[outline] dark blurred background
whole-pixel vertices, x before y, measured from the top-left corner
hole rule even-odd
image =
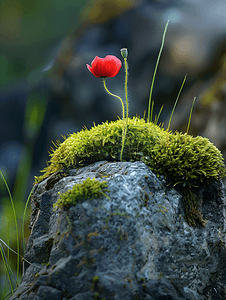
[[[41,175],[39,170],[43,169],[49,159],[48,152],[54,140],[64,141],[61,136],[81,130],[83,125],[90,129],[94,122],[98,124],[107,120],[116,120],[121,114],[121,103],[106,93],[103,87],[102,80],[95,77],[87,70],[86,63],[90,64],[96,55],[102,57],[111,54],[121,59],[120,48],[128,47],[130,116],[138,115],[143,116],[144,110],[147,110],[151,81],[166,22],[170,20],[166,36],[165,44],[156,79],[153,94],[155,105],[154,111],[156,115],[163,104],[165,105],[159,121],[167,125],[172,108],[185,75],[187,79],[172,121],[171,129],[185,132],[193,99],[197,97],[194,109],[189,133],[195,136],[200,135],[207,137],[219,148],[226,158],[226,2],[222,0],[133,0],[96,0],[92,1],[76,0],[41,0],[37,1],[19,0],[1,0],[0,5],[0,129],[0,169],[6,178],[13,195],[19,217],[23,210],[23,204],[31,189],[35,176]],[[0,177],[0,189],[1,203],[0,226],[1,232],[5,232],[6,222],[11,216],[11,207],[6,188]],[[124,72],[122,68],[117,76],[106,80],[109,90],[124,98]]]

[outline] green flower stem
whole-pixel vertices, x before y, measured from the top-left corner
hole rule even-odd
[[[125,74],[125,91],[126,107],[126,118],[128,122],[128,109],[129,111],[128,104],[128,69],[127,58],[124,58]]]
[[[125,76],[125,91],[126,107],[126,125],[124,127],[124,132],[122,140],[122,149],[121,154],[123,153],[124,145],[127,132],[128,120],[129,111],[128,98],[128,68],[127,59],[128,58],[124,57]],[[122,160],[122,157],[121,158]]]
[[[126,132],[125,115],[125,110],[123,100],[118,96],[110,92],[106,86],[106,82],[104,77],[103,80],[104,87],[108,94],[117,98],[121,101],[122,106],[123,122],[122,139],[122,146],[120,156],[120,161],[122,161],[123,149],[124,149],[125,137]]]
[[[118,96],[110,92],[107,87],[106,84],[105,78],[103,78],[103,81],[104,87],[108,94],[110,94],[110,95],[115,97],[119,99],[121,101],[122,107],[123,121],[125,117],[125,112],[123,100]]]
[[[150,118],[150,112],[151,102],[152,102],[151,100],[153,88],[156,74],[158,66],[160,59],[164,44],[165,38],[166,33],[169,22],[169,20],[168,20],[165,26],[164,32],[163,34],[161,47],[159,52],[155,68],[152,81],[151,86],[149,99],[148,112],[148,116],[147,121],[149,122],[153,120],[151,119]],[[152,107],[152,112],[153,110],[153,105]],[[151,111],[151,115],[152,117],[152,113]]]

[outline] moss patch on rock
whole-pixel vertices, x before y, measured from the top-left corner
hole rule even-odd
[[[225,176],[225,168],[222,154],[208,139],[200,136],[194,137],[186,134],[169,132],[152,123],[145,122],[145,120],[134,117],[133,119],[128,119],[128,126],[123,157],[124,161],[130,161],[143,160],[151,169],[159,174],[172,177],[175,181],[186,181],[192,179],[196,179],[202,181],[208,178],[212,180],[217,180],[221,177]],[[80,132],[71,134],[65,141],[56,145],[57,149],[52,149],[50,165],[43,170],[44,175],[35,178],[35,182],[38,183],[55,172],[65,168],[74,168],[85,164],[101,160],[118,161],[121,149],[123,120],[110,122],[106,122],[100,125],[92,127],[90,130],[84,129]]]
[[[103,189],[107,187],[107,183],[106,181],[102,182],[99,181],[95,179],[96,178],[90,179],[89,177],[81,183],[75,184],[72,189],[64,193],[59,193],[60,197],[57,201],[53,206],[54,210],[55,210],[59,207],[66,207],[72,205],[76,205],[78,201],[87,198],[92,199],[96,197],[101,197],[99,196],[105,195],[103,191]]]
[[[134,161],[141,160],[158,174],[163,174],[166,178],[170,178],[174,184],[180,184],[187,192],[194,182],[209,182],[220,179],[226,175],[222,154],[208,139],[200,136],[195,137],[177,132],[172,133],[151,122],[147,122],[141,118],[134,117],[128,119],[128,124],[123,156],[123,161]],[[71,134],[63,143],[58,142],[55,150],[52,148],[50,163],[43,171],[44,175],[35,178],[35,182],[38,183],[58,170],[74,168],[100,160],[119,161],[122,142],[122,136],[123,120],[118,120],[111,122],[106,122],[100,125],[92,127],[90,130],[84,129],[80,132]],[[197,211],[196,200],[188,196],[188,191],[186,195],[192,202],[187,205],[189,211],[185,212],[188,215],[194,215],[190,220],[198,219],[202,221],[200,215]],[[190,224],[195,223],[188,220]]]

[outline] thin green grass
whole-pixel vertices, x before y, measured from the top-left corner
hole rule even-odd
[[[5,290],[7,287],[7,281],[8,281],[10,288],[10,294],[13,294],[14,290],[14,285],[16,288],[19,284],[19,276],[20,262],[20,258],[21,258],[29,264],[32,264],[22,256],[19,251],[19,235],[17,221],[15,208],[12,196],[6,180],[2,172],[0,171],[1,175],[3,179],[9,195],[11,202],[16,229],[17,251],[14,251],[9,245],[10,238],[9,237],[9,222],[7,219],[7,243],[3,241],[0,237],[0,251],[3,262],[5,267],[6,275],[5,284],[2,293],[2,299],[3,299],[8,296],[5,296]],[[27,199],[25,206],[22,225],[22,231],[23,241],[24,253],[25,251],[25,242],[24,227],[27,208],[34,187],[33,187]],[[17,263],[16,278],[9,262],[10,260],[10,251],[17,255]],[[3,246],[7,247],[7,253],[5,253]]]
[[[8,247],[10,246],[6,243],[1,239],[0,238],[0,243],[4,244],[8,249],[18,256],[23,260],[29,264],[32,265],[32,263],[25,259],[22,255],[17,255],[19,254],[10,247]]]
[[[171,124],[171,123],[174,112],[178,101],[182,90],[186,80],[187,74],[186,74],[180,89],[178,95],[174,104],[174,106],[172,110],[168,125],[167,130],[168,132]]]
[[[23,245],[24,253],[25,251],[25,235],[24,230],[25,220],[27,208],[28,204],[34,188],[34,185],[32,189],[30,192],[25,205],[23,217],[22,226],[22,231]]]
[[[150,121],[152,122],[153,113],[154,105],[154,99],[151,103],[151,112]]]
[[[9,229],[9,220],[7,220],[7,244],[9,245],[10,244]],[[9,257],[10,253],[9,248],[7,248],[7,256],[9,262]]]
[[[1,250],[1,254],[5,268],[6,279],[4,287],[0,287],[0,299],[10,296],[13,292],[12,287],[15,288],[19,285],[20,263],[20,257],[26,261],[20,254],[20,237],[18,228],[19,220],[16,215],[23,216],[22,223],[22,235],[23,251],[25,251],[25,232],[24,228],[28,204],[33,190],[32,189],[23,208],[23,200],[25,197],[29,174],[31,169],[32,153],[36,139],[39,133],[45,116],[47,105],[47,98],[45,94],[40,94],[38,90],[33,90],[30,94],[26,106],[25,116],[24,120],[23,131],[25,142],[25,150],[22,154],[18,168],[17,175],[14,185],[13,198],[12,196],[5,178],[0,170],[0,172],[8,192],[11,203],[13,213],[6,214],[5,217],[11,220],[11,215],[15,223],[16,235],[16,251],[15,251],[9,247],[10,238],[12,238],[9,234],[9,225],[7,225],[6,244],[2,239],[0,240]],[[10,250],[17,255],[16,272],[16,278],[10,266],[11,262],[10,259]],[[4,252],[3,245],[7,248],[7,253]],[[8,219],[6,224],[9,224]]]
[[[1,170],[0,169],[0,173],[2,177],[8,192],[10,199],[13,212],[14,222],[15,222],[16,234],[17,250],[17,274],[16,279],[17,277],[17,285],[19,281],[19,265],[20,267],[19,255],[20,251],[19,246],[19,233],[18,229],[17,218],[14,204],[11,193],[9,187]]]
[[[6,275],[4,287],[2,293],[2,298],[0,299],[5,299],[5,290],[7,287],[7,282],[8,282],[10,287],[10,291],[9,295],[13,294],[14,292],[14,286],[16,289],[19,283],[17,276],[16,278],[10,265],[9,253],[10,251],[17,255],[18,258],[20,258],[29,264],[32,265],[29,261],[25,259],[22,255],[18,254],[18,252],[14,251],[9,245],[9,239],[7,238],[8,239],[8,243],[4,242],[1,238],[0,241],[0,253],[5,267],[6,273]],[[7,253],[5,253],[3,246],[4,245],[7,249]],[[27,202],[27,204],[29,200],[28,198]]]
[[[157,125],[159,118],[163,109],[164,105],[163,104],[159,111],[158,115],[155,120],[154,124],[156,124]]]
[[[159,52],[156,63],[152,80],[151,85],[149,99],[148,109],[148,113],[147,122],[152,122],[153,117],[154,101],[152,100],[152,96],[155,79],[159,63],[163,49],[165,41],[165,38],[169,22],[169,20],[168,20],[165,26],[163,34],[161,46]],[[167,130],[169,130],[174,112],[178,101],[182,90],[186,80],[187,74],[186,74],[180,89],[173,108],[171,114],[168,125]],[[158,121],[163,108],[163,106],[162,106],[159,112],[157,117],[155,117],[154,124],[157,124]],[[190,117],[189,120],[190,122]]]
[[[7,189],[11,203],[12,208],[13,212],[13,216],[15,224],[16,232],[17,251],[14,251],[9,245],[10,241],[9,230],[9,220],[7,220],[7,242],[0,238],[0,252],[5,268],[6,275],[5,282],[2,292],[2,296],[1,299],[4,299],[14,293],[14,289],[15,287],[16,289],[19,284],[20,257],[21,258],[29,264],[32,264],[27,260],[21,255],[20,256],[19,245],[19,234],[16,214],[14,202],[9,188],[6,180],[1,170],[0,169],[0,173],[3,179],[5,185]],[[23,217],[22,228],[23,245],[24,251],[25,253],[25,242],[24,227],[27,208],[34,187],[33,187],[26,201]],[[17,255],[17,259],[16,276],[15,276],[13,271],[11,267],[10,266],[10,251]],[[5,290],[7,290],[7,284],[9,285],[10,291],[6,296],[5,294]],[[7,252],[5,253],[3,246],[3,245],[7,248]]]
[[[13,294],[13,286],[10,274],[10,271],[11,269],[8,262],[1,243],[0,244],[0,251],[2,258],[5,268],[6,272],[6,279],[2,295],[2,299],[3,299],[6,286],[7,282],[7,278],[8,279],[11,291]]]
[[[194,98],[191,109],[189,117],[188,126],[187,124],[187,129],[186,133],[188,134],[188,133],[190,126],[191,119],[194,105],[196,98],[195,96]]]
[[[148,112],[148,116],[147,120],[148,122],[152,121],[152,111],[151,114],[151,120],[150,117],[150,109],[152,100],[151,97],[152,99],[152,94],[155,80],[156,74],[158,67],[161,56],[161,55],[164,45],[166,33],[169,22],[169,20],[168,20],[165,26],[164,33],[163,32],[162,42],[158,56],[156,64],[154,71],[153,78],[151,84],[151,86],[149,98]],[[153,107],[154,103],[152,106],[152,110],[153,112]]]

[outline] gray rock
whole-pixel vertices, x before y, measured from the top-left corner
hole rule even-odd
[[[28,243],[25,257],[32,265],[25,263],[25,272],[20,285],[15,293],[10,299],[41,299],[71,299],[76,300],[99,299],[140,299],[205,300],[226,299],[225,195],[224,185],[220,182],[214,183],[205,188],[200,188],[199,197],[203,197],[203,217],[208,219],[205,227],[192,228],[185,222],[181,195],[173,188],[168,187],[162,177],[157,178],[155,174],[142,162],[122,162],[111,163],[103,161],[82,168],[70,170],[67,177],[61,178],[50,190],[46,190],[48,178],[35,186],[32,200],[31,233]],[[58,192],[65,192],[76,184],[88,178],[95,178],[100,181],[107,181],[110,200],[106,197],[91,200],[85,199],[76,205],[53,211],[52,207],[59,197]],[[94,276],[98,276],[98,281],[94,280]]]

